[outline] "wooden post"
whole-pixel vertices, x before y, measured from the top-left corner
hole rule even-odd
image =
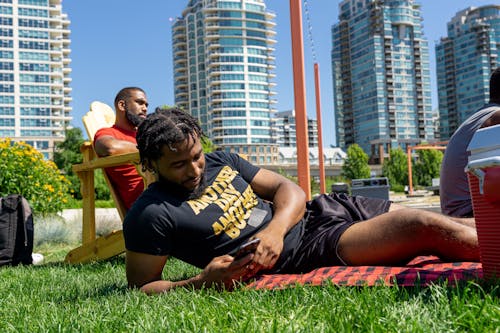
[[[320,89],[319,64],[315,62],[314,67],[315,80],[316,110],[317,121],[318,133],[318,153],[319,167],[320,189],[320,193],[322,194],[326,193],[326,191],[324,161],[323,149],[322,132],[321,108]]]
[[[303,44],[302,15],[301,0],[290,0],[290,19],[291,29],[292,51],[294,86],[295,117],[296,125],[297,162],[297,170],[299,185],[304,191],[308,200],[311,200],[310,177],[310,169],[308,153],[307,119],[306,106],[305,83]]]
[[[81,182],[82,204],[82,242],[83,244],[94,241],[96,237],[95,214],[95,204],[94,181],[94,170],[81,171],[77,173]],[[83,155],[83,162],[89,162],[93,157],[93,150],[89,142],[89,146],[84,145],[80,148]]]

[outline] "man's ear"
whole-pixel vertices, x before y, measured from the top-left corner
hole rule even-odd
[[[126,109],[126,104],[125,100],[119,100],[117,104],[118,110],[121,111],[125,111]]]

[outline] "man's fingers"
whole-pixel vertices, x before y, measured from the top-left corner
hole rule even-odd
[[[273,251],[264,251],[261,253],[256,255],[254,259],[254,262],[258,264],[262,267],[265,268],[269,268],[273,267],[277,260],[279,256]]]

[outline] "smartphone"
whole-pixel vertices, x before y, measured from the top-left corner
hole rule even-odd
[[[235,259],[236,260],[240,259],[250,253],[254,253],[256,249],[260,242],[260,238],[255,238],[239,246],[236,250],[231,252],[230,255],[232,255]]]

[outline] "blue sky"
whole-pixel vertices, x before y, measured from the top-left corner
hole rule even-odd
[[[71,22],[72,96],[73,117],[72,126],[83,128],[81,118],[88,110],[90,103],[96,99],[111,105],[117,91],[123,87],[132,85],[141,87],[147,92],[151,112],[157,106],[167,104],[174,105],[173,87],[170,19],[179,16],[189,0],[63,0],[63,11],[67,13]],[[329,0],[307,0],[312,37],[317,61],[320,68],[321,101],[323,132],[323,141],[325,145],[335,144],[335,131],[330,56],[331,44],[330,31],[333,24],[337,23],[339,1]],[[266,0],[267,7],[276,14],[276,71],[277,111],[294,109],[291,43],[289,13],[289,0]],[[458,11],[471,6],[481,6],[495,3],[495,0],[419,0],[422,6],[424,33],[429,42],[433,107],[437,105],[437,95],[435,87],[435,69],[434,46],[436,41],[446,35],[446,24]],[[308,116],[316,118],[313,66],[314,62],[305,8],[303,10],[304,48],[306,83],[306,103]]]

